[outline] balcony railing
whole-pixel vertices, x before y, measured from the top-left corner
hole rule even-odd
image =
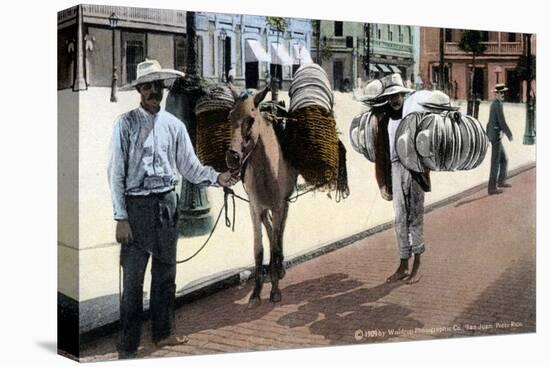
[[[113,12],[122,21],[137,22],[170,26],[181,27],[185,27],[186,21],[186,12],[184,11],[157,9],[111,6],[103,5],[91,5],[82,5],[83,16],[104,19],[108,19]],[[58,24],[75,16],[77,12],[77,6],[58,13]]]
[[[413,46],[410,44],[382,40],[373,39],[371,42],[372,52],[382,54],[389,55],[393,55],[407,57],[413,57]]]
[[[487,47],[483,55],[521,55],[523,52],[523,47],[521,42],[501,42],[500,44],[497,42],[483,42]],[[459,49],[457,42],[445,42],[445,54],[450,55],[465,55],[469,54]]]

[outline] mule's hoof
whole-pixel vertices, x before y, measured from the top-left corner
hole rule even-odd
[[[275,290],[277,291],[271,291],[270,296],[270,302],[275,303],[280,302],[282,298],[281,291],[279,290]]]
[[[285,271],[284,267],[281,267],[281,268],[278,273],[279,280],[282,280],[285,276],[286,275],[286,271]]]
[[[258,296],[257,298],[253,298],[251,297],[248,302],[248,309],[253,309],[257,307],[261,304],[261,300]]]

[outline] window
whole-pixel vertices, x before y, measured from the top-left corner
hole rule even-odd
[[[489,32],[487,31],[483,31],[479,32],[481,33],[481,41],[484,42],[488,42],[489,40]]]
[[[409,43],[412,44],[413,44],[413,30],[410,26],[409,28]]]
[[[352,48],[354,47],[353,42],[354,44],[353,40],[353,37],[351,36],[346,36],[346,48]]]
[[[123,32],[122,34],[124,58],[123,66],[125,70],[123,73],[126,79],[127,84],[137,79],[137,65],[146,59],[146,45],[145,47],[146,36],[144,33]]]
[[[388,39],[389,41],[393,41],[393,34],[391,30],[391,26],[389,24],[387,28],[388,34]]]
[[[174,63],[174,68],[179,71],[185,71],[186,59],[186,44],[185,37],[180,35],[174,35],[174,48],[175,52]]]
[[[343,36],[343,22],[339,21],[335,21],[334,26],[334,32],[335,36]]]
[[[517,42],[517,34],[515,33],[508,33],[508,37],[507,38],[508,42]]]
[[[445,42],[452,42],[452,29],[445,29]]]
[[[403,43],[403,37],[402,28],[399,24],[398,28],[399,40],[400,43]]]
[[[377,38],[379,39],[383,38],[381,36],[381,29],[378,28],[377,31]]]

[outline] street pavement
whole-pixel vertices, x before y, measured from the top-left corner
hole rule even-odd
[[[430,212],[425,215],[425,241],[427,249],[422,258],[422,277],[419,283],[408,285],[402,282],[387,285],[384,280],[397,268],[398,260],[394,228],[376,234],[335,251],[290,268],[280,284],[283,298],[279,304],[268,303],[270,283],[264,285],[261,306],[249,311],[246,304],[253,283],[231,288],[183,306],[176,311],[177,333],[189,335],[190,341],[186,345],[157,349],[150,343],[150,322],[144,322],[139,358],[253,351],[351,344],[435,339],[439,338],[534,332],[536,323],[535,280],[535,197],[536,169],[532,168],[510,179],[512,186],[500,195],[488,196],[486,188]],[[99,339],[83,346],[81,361],[92,362],[116,359],[116,334]]]

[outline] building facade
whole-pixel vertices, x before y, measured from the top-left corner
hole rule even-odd
[[[147,58],[158,60],[163,67],[186,71],[186,11],[149,9],[95,5],[80,5],[58,13],[58,89],[86,90],[89,86],[100,87],[110,87],[113,79],[113,53],[115,62],[118,87],[134,81],[137,64]],[[266,17],[197,12],[195,16],[197,39],[198,67],[203,78],[216,81],[226,81],[231,70],[236,85],[254,88],[264,85],[269,76],[277,74],[283,87],[288,87],[294,72],[300,64],[311,62],[309,52],[311,41],[311,21],[302,19],[286,18],[286,31],[278,32],[267,25]],[[110,25],[113,15],[117,18],[116,27]]]
[[[400,73],[404,79],[409,78],[414,72],[415,57],[414,59],[415,27],[411,26],[382,24],[369,24],[354,22],[330,21],[321,20],[318,26],[319,35],[313,45],[314,60],[318,60],[327,72],[335,90],[344,90],[349,86],[356,88],[361,86],[366,79],[377,78],[392,73]],[[370,54],[368,72],[366,66],[367,52]]]
[[[525,100],[525,83],[521,82],[515,70],[520,56],[525,54],[525,41],[522,33],[482,31],[483,43],[487,46],[484,53],[476,57],[476,61],[473,81],[476,97],[483,99],[495,99],[494,89],[496,84],[504,83],[509,87],[506,97],[509,102],[519,102]],[[471,53],[464,52],[458,47],[462,31],[457,29],[444,29],[443,33],[444,41],[444,83],[446,92],[456,99],[468,99],[471,81],[470,75],[472,58]],[[440,51],[440,28],[421,27],[420,73],[428,88],[437,86],[439,81]],[[531,37],[532,49],[532,55],[536,54],[536,36]]]
[[[267,17],[258,16],[206,13],[197,13],[197,29],[199,56],[202,65],[201,74],[205,79],[222,81],[226,80],[230,72],[234,77],[234,83],[240,87],[257,88],[264,85],[270,76],[277,74],[283,88],[288,88],[294,72],[301,63],[311,62],[309,51],[311,43],[311,21],[302,19],[286,18],[286,31],[278,32],[267,25]]]
[[[147,58],[158,60],[163,67],[184,70],[185,66],[186,24],[186,12],[174,10],[150,9],[95,5],[80,5],[58,13],[58,89],[86,90],[89,86],[98,87],[111,87],[113,76],[113,52],[117,75],[117,86],[125,85],[136,79],[136,65]],[[110,20],[114,15],[117,20],[116,27],[112,27]]]

